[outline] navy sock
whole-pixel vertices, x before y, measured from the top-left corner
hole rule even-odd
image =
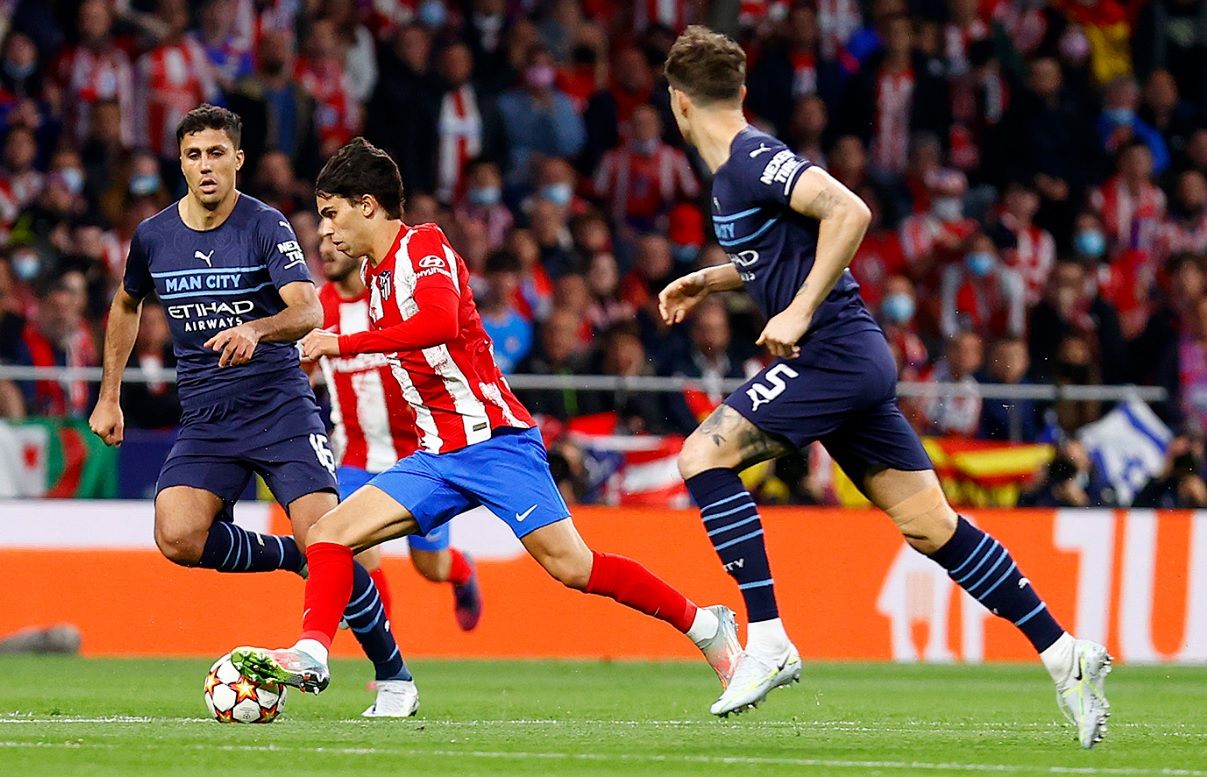
[[[379,594],[368,571],[358,562],[354,562],[352,594],[343,617],[360,644],[365,654],[374,663],[376,680],[411,680],[412,676],[401,656],[399,648],[394,637]]]
[[[248,531],[229,521],[217,520],[211,526],[199,563],[199,567],[226,572],[258,572],[278,570],[299,571],[304,564],[304,558],[292,537],[260,534]]]
[[[1006,548],[995,539],[960,516],[955,534],[945,545],[929,556],[948,571],[949,577],[993,613],[1014,623],[1033,645],[1037,652],[1042,652],[1053,644],[1064,632],[1031,585],[1024,577]]]
[[[761,521],[752,498],[745,489],[736,473],[729,469],[717,468],[704,471],[686,480],[686,486],[700,509],[708,536],[726,571],[737,583],[746,605],[748,622],[766,621],[779,617],[771,573],[764,543]]]

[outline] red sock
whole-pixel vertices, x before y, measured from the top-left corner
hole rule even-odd
[[[369,574],[370,575],[378,591],[385,613],[386,619],[392,622],[391,613],[392,597],[388,581],[386,577],[383,569],[379,567]]]
[[[454,548],[449,548],[450,558],[450,562],[448,582],[455,585],[461,585],[468,582],[472,574],[472,569],[461,552]]]
[[[646,614],[667,622],[684,634],[690,629],[696,614],[696,606],[677,590],[655,575],[638,562],[622,556],[593,552],[593,566],[586,589],[587,593],[610,597],[623,604]]]
[[[350,548],[334,543],[321,542],[309,546],[306,555],[309,573],[305,588],[302,639],[315,639],[329,648],[350,598],[353,584],[353,554]]]

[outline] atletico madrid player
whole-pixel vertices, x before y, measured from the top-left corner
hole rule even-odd
[[[361,272],[369,292],[370,331],[342,335],[316,330],[302,340],[303,355],[310,358],[380,353],[389,355],[392,373],[414,415],[420,450],[378,475],[318,521],[312,529],[307,554],[309,568],[301,637],[291,649],[238,648],[231,659],[244,674],[320,693],[328,684],[327,651],[349,597],[353,554],[395,537],[427,533],[469,508],[482,504],[506,523],[529,552],[553,577],[568,587],[608,597],[671,624],[699,647],[725,686],[738,648],[733,612],[722,606],[699,608],[635,560],[591,550],[578,533],[549,470],[545,447],[530,415],[512,393],[496,363],[469,285],[469,270],[436,224],[407,225],[402,222],[402,181],[396,164],[388,155],[359,137],[338,151],[323,167],[315,185],[321,237],[331,239],[335,248],[350,257],[368,256]]]

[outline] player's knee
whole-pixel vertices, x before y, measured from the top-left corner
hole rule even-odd
[[[697,433],[693,433],[686,439],[678,457],[677,461],[680,474],[685,480],[709,469],[725,466],[719,457],[716,447],[711,445],[708,440]]]
[[[920,492],[887,510],[905,539],[913,547],[921,552],[929,555],[943,546],[955,532],[957,516],[947,502],[938,484],[933,487]]]
[[[154,531],[156,544],[163,556],[173,563],[183,566],[195,566],[200,563],[205,547],[208,532],[189,529],[178,529],[157,523]]]
[[[541,563],[549,574],[559,582],[569,588],[582,591],[586,589],[591,575],[591,566],[592,560],[589,553],[585,556],[579,553],[561,553],[541,559]]]
[[[337,528],[337,523],[329,520],[320,519],[307,529],[304,543],[307,548],[317,543],[325,543],[348,544],[342,541],[340,534]]]

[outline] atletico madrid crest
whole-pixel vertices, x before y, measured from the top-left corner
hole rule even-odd
[[[382,299],[387,299],[391,297],[392,291],[392,275],[391,271],[387,270],[380,273],[377,277],[378,289]]]

